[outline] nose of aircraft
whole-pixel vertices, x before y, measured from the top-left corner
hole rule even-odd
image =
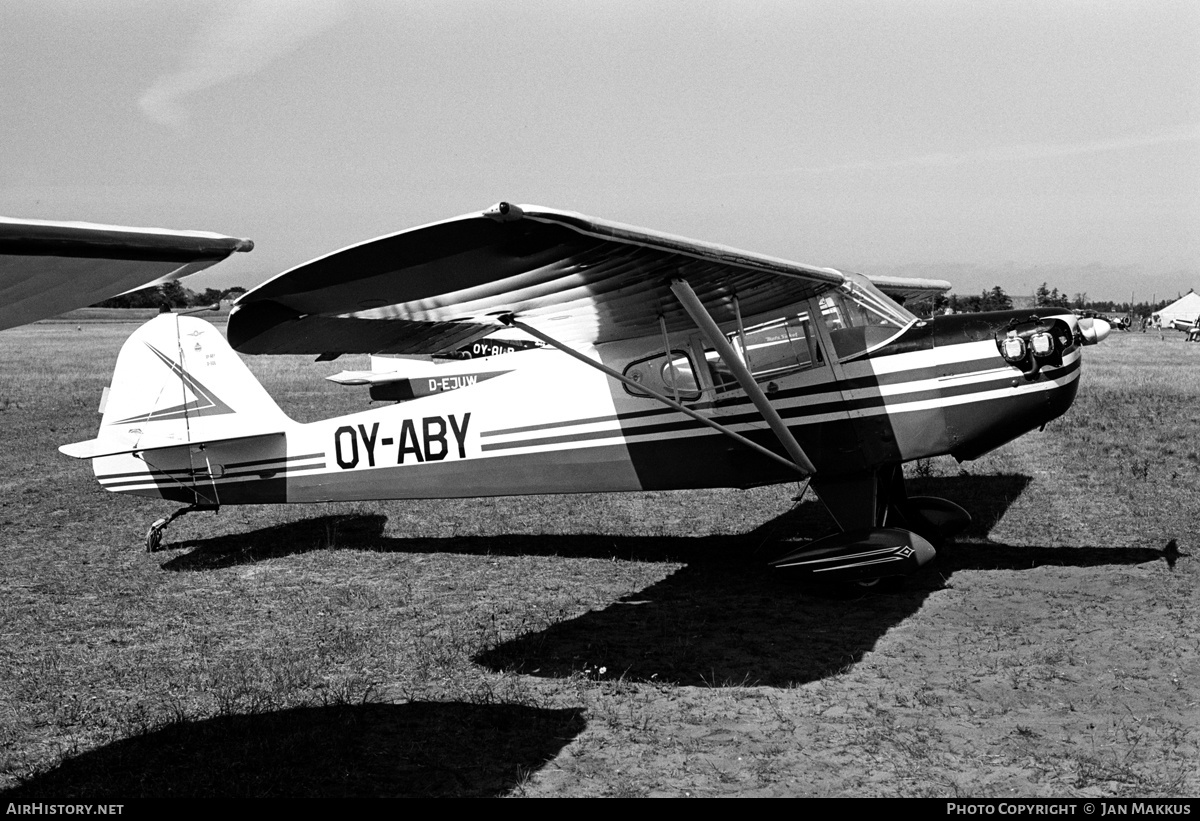
[[[1111,325],[1108,321],[1098,318],[1081,318],[1078,322],[1078,326],[1080,330],[1082,339],[1084,343],[1089,345],[1097,343],[1104,340],[1109,334],[1111,330]]]

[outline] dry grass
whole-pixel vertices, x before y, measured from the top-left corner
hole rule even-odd
[[[57,454],[57,445],[94,436],[96,402],[130,324],[58,323],[0,332],[0,559],[0,799],[12,801],[199,795],[671,795],[1184,796],[1200,794],[1200,618],[1196,610],[1200,348],[1175,337],[1120,333],[1088,353],[1081,396],[1066,418],[972,464],[936,460],[912,468],[920,488],[957,500],[978,515],[971,531],[897,594],[856,598],[805,588],[764,568],[781,538],[827,531],[830,522],[814,503],[790,506],[793,489],[227,509],[175,522],[169,552],[147,555],[139,547],[146,526],[172,505],[104,493],[84,465]],[[354,364],[259,358],[249,362],[289,413],[306,420],[362,404],[362,396],[318,378]],[[1170,537],[1188,554],[1170,568],[1161,550]]]

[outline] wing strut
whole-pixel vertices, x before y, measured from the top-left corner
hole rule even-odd
[[[816,469],[753,377],[686,280],[674,279],[670,286],[673,293],[719,355],[770,427],[801,473],[810,476],[816,474]]]
[[[728,436],[745,446],[792,469],[805,473],[799,463],[787,459],[740,434],[653,390],[596,361],[573,349],[569,346],[516,319],[512,314],[499,316],[499,321],[508,326],[517,328],[616,380],[642,393],[647,394],[664,404],[715,430]],[[808,471],[808,476],[815,472],[815,468]]]

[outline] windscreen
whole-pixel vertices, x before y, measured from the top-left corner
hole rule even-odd
[[[917,317],[881,292],[865,277],[859,274],[846,273],[847,280],[844,285],[820,297],[822,318],[828,328],[837,359],[843,360],[866,352],[886,343],[911,325],[919,321]]]

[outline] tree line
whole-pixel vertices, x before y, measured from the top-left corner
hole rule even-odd
[[[1014,304],[1001,286],[997,285],[979,295],[963,296],[952,293],[940,293],[907,307],[919,316],[927,317],[949,313],[965,313],[1010,310]]]
[[[1136,316],[1149,316],[1170,304],[1173,299],[1134,303],[1090,300],[1086,292],[1069,295],[1043,282],[1036,290],[1034,296],[1034,306],[1096,311],[1102,313],[1132,314]],[[926,316],[942,314],[949,312],[962,313],[1010,310],[1013,306],[1012,298],[997,284],[979,295],[961,296],[954,294],[938,294],[925,302],[918,314]]]
[[[174,309],[204,307],[224,300],[235,299],[246,292],[246,288],[235,286],[224,290],[209,288],[199,293],[189,289],[177,281],[155,287],[143,289],[109,299],[92,306],[107,308],[159,308],[166,305]],[[940,315],[948,312],[961,313],[1009,310],[1013,307],[1012,298],[998,284],[978,295],[963,296],[943,293],[908,307],[921,316]],[[1057,307],[1111,313],[1129,314],[1132,310],[1133,316],[1150,316],[1175,300],[1170,299],[1132,304],[1089,300],[1086,293],[1078,293],[1071,297],[1055,288],[1050,289],[1044,281],[1034,294],[1035,306]]]
[[[246,292],[246,288],[235,286],[224,290],[209,288],[199,293],[187,288],[178,282],[171,282],[151,288],[146,288],[117,296],[98,303],[91,307],[112,308],[160,308],[165,305],[173,309],[203,307],[215,304],[228,299],[234,299]]]

